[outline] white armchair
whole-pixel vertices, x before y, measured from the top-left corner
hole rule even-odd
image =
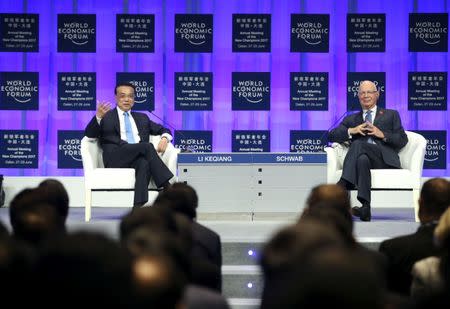
[[[96,138],[89,138],[85,136],[81,141],[81,153],[83,165],[85,185],[85,221],[89,221],[91,217],[92,195],[92,191],[104,191],[113,190],[118,191],[122,190],[127,191],[134,190],[135,178],[135,172],[133,168],[105,168],[103,163],[102,150]],[[160,155],[162,160],[173,174],[176,175],[177,163],[177,156],[180,150],[175,148],[173,144],[169,143],[165,152]],[[156,147],[158,144],[161,136],[150,136],[150,142]],[[149,186],[149,190],[157,190],[156,186],[151,179]],[[176,176],[169,181],[172,183],[176,181]]]
[[[416,222],[418,219],[418,201],[420,193],[422,172],[426,146],[426,140],[422,135],[409,131],[405,131],[408,137],[408,144],[399,152],[399,156],[402,169],[375,169],[371,170],[372,184],[372,189],[376,189],[381,190],[385,189],[389,190],[396,189],[404,191],[408,190],[412,191]],[[341,176],[344,159],[349,148],[342,144],[333,143],[331,147],[326,147],[325,150],[327,154],[327,183],[337,183]]]

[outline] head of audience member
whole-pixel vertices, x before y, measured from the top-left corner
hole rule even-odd
[[[342,212],[339,208],[329,204],[329,202],[321,201],[322,202],[315,203],[313,207],[308,208],[308,210],[303,213],[298,222],[307,219],[313,219],[321,222],[326,223],[326,225],[334,227],[342,239],[351,247],[352,247],[356,244],[356,240],[353,234],[353,223],[352,219],[347,216],[347,212]]]
[[[430,222],[437,221],[446,210],[450,204],[450,183],[446,180],[442,178],[433,178],[426,181],[423,185],[420,193],[419,202],[419,210],[418,214],[419,218],[422,223],[426,223]]]
[[[132,268],[132,287],[134,303],[133,308],[182,308],[183,296],[184,290],[187,283],[185,275],[170,255],[158,254],[146,254],[138,257],[133,261]]]
[[[39,246],[47,239],[65,232],[65,225],[57,210],[56,206],[48,201],[40,188],[34,189],[25,189],[16,195],[11,202],[9,210],[10,214],[10,220],[14,238],[23,241],[32,246]]]
[[[142,224],[134,228],[122,238],[122,244],[131,254],[133,258],[133,296],[135,308],[145,308],[149,307],[162,308],[172,308],[179,307],[184,289],[189,279],[191,270],[189,258],[186,254],[186,248],[181,244],[184,242],[179,239],[181,233],[185,233],[189,235],[185,228],[179,227],[179,235],[163,226],[153,226]],[[175,222],[178,226],[180,219],[190,224],[190,221],[179,213],[175,218]],[[151,217],[147,212],[146,214],[147,219]],[[157,215],[153,210],[152,215]]]
[[[371,81],[367,80],[363,80],[365,81],[361,81],[359,87],[358,92],[358,96],[361,107],[363,110],[367,110],[371,109],[376,105],[379,98],[380,94],[375,83]]]
[[[183,267],[183,269],[187,274],[189,282],[192,284],[208,288],[214,290],[221,291],[221,280],[222,280],[220,267],[210,261],[202,256],[195,256],[187,253],[192,252],[193,242],[192,222],[190,218],[181,213],[174,213],[175,218],[179,231],[178,240],[185,256],[187,257],[186,262],[189,262],[188,267]]]
[[[300,221],[296,224],[281,229],[267,242],[263,248],[261,259],[261,265],[265,276],[270,276],[275,273],[282,272],[289,269],[293,264],[297,263],[313,251],[319,248],[328,246],[341,245],[345,244],[340,236],[333,227],[325,225],[324,223],[312,218],[308,218]]]
[[[38,187],[49,203],[55,207],[59,215],[65,224],[69,211],[69,196],[63,184],[59,181],[55,179],[46,179],[39,184]]]
[[[166,241],[169,237],[173,239],[173,235],[161,230],[157,231],[145,226],[141,226],[136,228],[128,234],[125,238],[121,239],[121,243],[123,247],[127,250],[134,259],[144,255],[153,254],[158,254],[172,250],[171,246],[171,242]]]
[[[341,238],[334,228],[314,219],[309,218],[300,221],[295,225],[290,226],[283,228],[279,231],[264,245],[260,262],[263,271],[264,279],[264,287],[262,301],[262,308],[271,308],[276,306],[280,295],[283,295],[286,284],[285,281],[290,275],[297,265],[301,264],[315,251],[325,247],[340,246],[345,246],[345,242]]]
[[[186,277],[189,278],[191,269],[189,257],[186,253],[190,251],[191,242],[190,221],[182,215],[174,213],[164,202],[156,202],[150,207],[143,207],[135,210],[126,215],[122,220],[120,224],[120,239],[122,244],[131,254],[135,258],[145,255],[168,255],[172,257],[178,267],[184,272]],[[181,222],[186,223],[181,226]]]
[[[167,201],[171,208],[176,212],[181,213],[185,215],[192,220],[196,218],[197,215],[196,210],[198,206],[198,197],[196,191],[192,187],[187,184],[180,182],[172,184],[167,190],[160,193],[156,199],[156,203],[163,201]]]
[[[172,185],[166,190],[159,194],[155,202],[156,204],[163,203],[167,204],[176,214],[177,222],[180,228],[181,234],[180,240],[186,249],[186,244],[191,244],[186,252],[190,252],[191,268],[191,274],[190,281],[195,284],[221,291],[221,275],[220,266],[216,265],[210,258],[209,252],[204,251],[204,244],[194,246],[193,233],[191,223],[197,216],[196,210],[198,206],[198,197],[196,192],[192,187],[187,184],[179,182]],[[187,218],[188,222],[184,222],[183,218]]]
[[[159,232],[170,233],[174,235],[178,234],[178,229],[173,212],[165,202],[161,201],[157,203],[155,202],[153,206],[149,207],[142,207],[129,212],[129,213],[122,218],[119,229],[120,231],[120,237],[121,241],[126,240],[129,235],[137,228],[144,227],[157,233]]]
[[[188,235],[182,239],[180,239],[180,234],[175,234],[171,231],[157,228],[155,229],[149,226],[142,225],[134,229],[125,237],[121,239],[122,245],[131,255],[135,260],[141,256],[148,256],[163,255],[171,256],[177,265],[185,274],[185,276],[189,278],[190,274],[190,262],[188,256],[186,254],[189,244],[182,243],[190,236]]]
[[[347,222],[351,229],[353,229],[353,222],[351,212],[351,207],[350,198],[348,192],[342,186],[335,184],[322,184],[313,188],[310,193],[307,199],[306,203],[305,208],[302,215],[306,215],[314,209],[317,208],[333,208],[340,213]]]
[[[383,307],[383,291],[379,284],[378,278],[375,270],[367,260],[357,252],[340,247],[333,246],[320,248],[312,252],[301,263],[295,264],[283,281],[278,300],[278,304],[267,308],[352,308],[365,308],[378,309]]]
[[[129,307],[131,300],[130,296],[131,290],[131,260],[125,250],[121,248],[117,242],[99,233],[87,232],[78,232],[73,234],[65,235],[55,238],[48,242],[42,247],[40,255],[36,264],[36,275],[40,282],[38,288],[42,296],[51,291],[52,295],[42,300],[44,306],[61,306],[62,302],[70,301],[71,306],[77,307],[85,305],[88,299],[90,305],[102,307],[115,307],[124,308]]]

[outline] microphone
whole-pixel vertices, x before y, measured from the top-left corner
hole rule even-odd
[[[323,137],[328,134],[332,128],[333,128],[346,116],[353,112],[359,112],[354,110],[353,111],[354,106],[354,102],[352,102],[349,110],[345,111],[336,121],[334,121],[332,125],[321,135],[320,139],[322,142]],[[327,139],[327,144],[329,144],[328,137]]]
[[[175,131],[179,131],[178,132],[182,138],[187,139],[187,138],[181,131],[176,129],[172,124],[167,121],[166,121],[157,115],[152,111],[150,111],[150,113],[161,121],[164,125],[168,125],[174,131],[174,135],[173,137],[175,141]],[[195,152],[190,149],[190,146],[187,146],[187,148],[180,151],[183,153],[190,153]]]

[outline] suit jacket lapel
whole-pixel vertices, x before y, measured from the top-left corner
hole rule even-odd
[[[141,118],[139,117],[140,115],[134,112],[131,112],[132,116],[134,120],[138,131],[138,135],[139,135],[141,140],[143,140],[142,133],[143,132],[142,127]]]
[[[364,121],[364,115],[362,109],[360,112],[356,114],[357,116],[356,115],[357,119],[356,117],[357,121],[357,125],[362,124]]]
[[[378,107],[377,110],[374,122],[374,124],[376,127],[378,123],[383,120],[383,117],[385,113],[385,109]]]
[[[116,108],[113,112],[113,115],[112,115],[114,123],[114,128],[119,136],[120,136],[120,123],[117,109]]]

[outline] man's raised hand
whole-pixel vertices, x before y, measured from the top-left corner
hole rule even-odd
[[[97,101],[97,106],[96,117],[102,119],[105,114],[111,109],[111,105],[109,102],[103,101]]]

